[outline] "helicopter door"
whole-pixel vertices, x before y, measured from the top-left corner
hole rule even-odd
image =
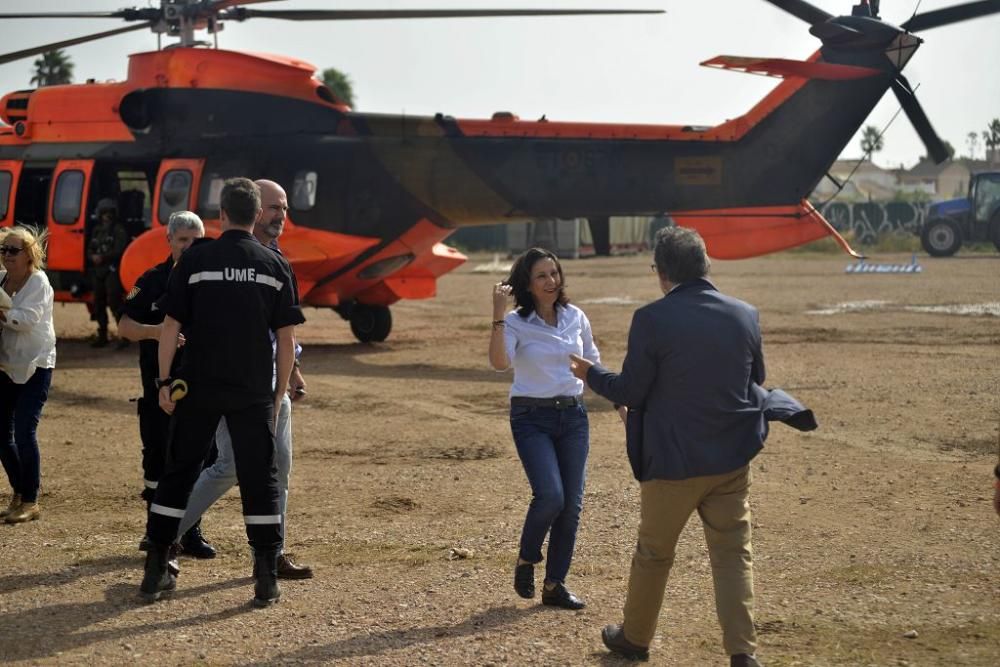
[[[86,213],[85,209],[86,197],[90,184],[94,164],[92,160],[59,160],[53,175],[53,187],[47,217],[47,226],[49,234],[47,258],[48,269],[67,271],[80,271],[84,269]]]
[[[14,224],[16,191],[21,169],[21,161],[0,160],[0,227],[10,226]]]
[[[161,161],[154,197],[153,212],[154,225],[166,225],[172,213],[185,210],[196,211],[198,188],[205,159],[166,159]]]

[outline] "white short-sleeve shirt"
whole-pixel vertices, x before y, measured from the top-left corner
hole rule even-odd
[[[596,363],[600,362],[599,352],[594,342],[590,322],[582,310],[571,304],[556,307],[557,324],[551,327],[535,311],[523,319],[515,310],[506,315],[504,332],[506,352],[514,372],[514,379],[509,395],[541,398],[549,398],[559,396],[576,396],[583,393],[584,383],[571,374],[569,354],[574,353]]]

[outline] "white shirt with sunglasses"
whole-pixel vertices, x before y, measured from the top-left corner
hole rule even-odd
[[[54,368],[56,359],[56,339],[53,323],[53,309],[54,293],[45,273],[37,270],[32,272],[22,287],[11,297],[12,307],[5,312],[6,320],[0,322],[0,368],[15,384],[25,384],[34,375],[36,368]],[[6,284],[7,272],[0,269],[0,285]]]

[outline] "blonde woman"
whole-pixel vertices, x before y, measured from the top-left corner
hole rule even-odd
[[[13,491],[8,508],[0,514],[7,523],[21,523],[39,518],[38,493],[40,485],[40,456],[36,433],[38,423],[47,398],[56,357],[53,321],[53,290],[44,271],[45,236],[25,227],[0,228],[0,286],[11,302],[11,308],[0,310],[0,459]]]

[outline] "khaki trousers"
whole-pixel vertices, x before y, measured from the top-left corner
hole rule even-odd
[[[729,655],[756,653],[756,635],[752,617],[753,594],[751,535],[751,517],[748,500],[750,481],[749,465],[729,473],[678,480],[650,480],[641,484],[641,515],[637,547],[632,562],[624,614],[624,634],[629,641],[640,646],[649,646],[653,639],[669,573],[674,560],[677,541],[690,515],[696,510],[701,518],[711,561],[717,613],[723,633],[723,645]]]

